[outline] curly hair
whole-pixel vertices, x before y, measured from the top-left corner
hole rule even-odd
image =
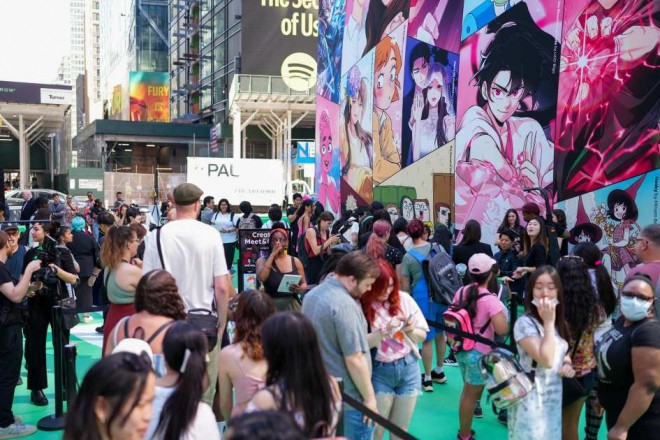
[[[264,356],[261,338],[261,330],[263,322],[270,316],[275,313],[275,306],[273,301],[265,292],[254,290],[248,290],[241,293],[238,300],[238,304],[235,316],[235,344],[240,344],[245,355],[254,360],[262,360]]]
[[[393,289],[388,298],[390,305],[388,312],[391,316],[396,316],[401,310],[399,290],[398,287],[399,281],[395,271],[387,261],[378,258],[377,263],[380,270],[380,274],[373,283],[369,291],[364,294],[360,299],[365,316],[369,323],[373,324],[375,317],[375,311],[372,306],[379,296],[388,289],[390,280],[393,282]]]
[[[114,226],[109,229],[101,247],[101,258],[104,267],[108,267],[114,269],[120,265],[122,258],[122,249],[132,240],[134,236],[137,237],[136,233],[128,226]]]
[[[581,257],[575,256],[566,256],[559,259],[557,266],[557,270],[563,287],[565,307],[565,318],[572,341],[576,339],[599,319],[598,298],[595,291],[586,265]]]
[[[170,273],[161,269],[157,269],[149,272],[141,277],[136,289],[135,298],[135,306],[136,312],[145,311],[153,315],[168,317],[175,320],[186,320],[186,315],[184,305],[177,286],[176,281]]]
[[[609,273],[602,263],[602,253],[598,247],[593,243],[589,242],[582,242],[574,247],[572,253],[577,256],[581,257],[588,268],[594,270],[597,293],[608,317],[615,311],[617,303],[617,297],[613,287],[612,281]]]

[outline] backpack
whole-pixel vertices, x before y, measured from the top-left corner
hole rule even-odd
[[[533,389],[535,385],[534,379],[535,373],[535,363],[533,364],[531,373],[525,372],[513,353],[503,348],[497,348],[482,356],[479,362],[479,368],[492,402],[495,407],[499,409],[504,409],[510,407],[530,393]]]
[[[304,268],[306,267],[310,258],[308,252],[306,244],[305,246],[305,241],[306,233],[303,233],[298,237],[297,242],[297,257],[301,262]],[[315,231],[317,243],[320,239],[320,232],[316,227],[312,226],[311,227]]]
[[[246,217],[242,216],[239,221],[237,228],[240,229],[255,229],[256,227],[256,221],[254,218],[255,214],[251,213]]]
[[[434,243],[428,255],[422,262],[423,272],[428,285],[431,298],[434,302],[445,305],[451,305],[455,292],[459,290],[462,286],[461,278],[452,259],[441,246]]]
[[[487,329],[491,321],[489,318],[486,322],[476,333],[467,309],[453,306],[443,313],[444,324],[448,327],[454,328],[465,333],[480,335]],[[454,334],[447,330],[447,343],[454,352],[469,351],[475,348],[476,342],[472,339]],[[493,294],[489,292],[477,295],[477,301],[482,298]],[[465,289],[463,288],[460,293],[460,301],[462,302]]]
[[[211,221],[211,224],[214,225],[220,212],[218,211],[217,210]],[[234,211],[230,212],[230,221],[234,226],[234,217],[235,213],[233,212]]]

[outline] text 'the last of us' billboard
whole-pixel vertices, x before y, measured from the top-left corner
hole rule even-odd
[[[297,91],[307,91],[316,85],[318,28],[318,10],[319,0],[252,0],[242,2],[242,27],[251,31],[242,32],[241,73],[247,74],[281,76],[288,87]]]
[[[129,76],[130,110],[130,121],[166,122],[170,122],[169,101],[170,95],[169,72],[130,72]]]

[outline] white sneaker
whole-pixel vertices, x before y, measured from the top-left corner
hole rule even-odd
[[[83,315],[82,322],[84,323],[88,323],[93,321],[94,319],[89,315]]]
[[[37,428],[32,425],[27,425],[20,423],[16,422],[4,428],[0,428],[0,439],[5,439],[18,438],[28,436],[36,432]]]

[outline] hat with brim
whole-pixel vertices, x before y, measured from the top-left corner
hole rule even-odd
[[[579,224],[574,227],[570,230],[570,236],[568,240],[571,244],[575,245],[579,244],[578,237],[580,234],[580,232],[584,232],[592,238],[592,242],[596,243],[600,241],[603,233],[601,228],[597,225],[592,222]]]
[[[175,204],[183,206],[186,205],[190,205],[200,200],[204,192],[196,185],[191,183],[183,183],[178,185],[174,188],[173,193]]]
[[[6,232],[7,231],[15,230],[17,231],[19,230],[19,226],[15,223],[3,223],[0,229],[1,230]]]

